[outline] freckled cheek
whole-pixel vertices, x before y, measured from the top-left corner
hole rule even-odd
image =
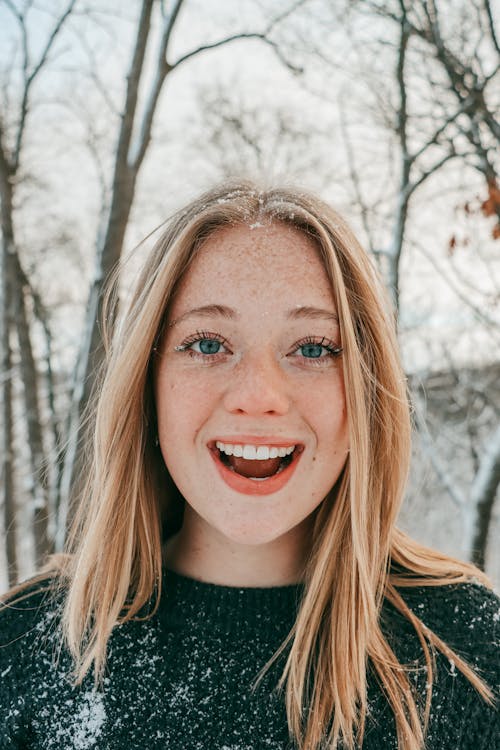
[[[341,451],[348,444],[347,425],[347,414],[343,388],[339,385],[338,387],[312,388],[302,393],[300,397],[300,410],[303,418],[309,425],[316,437],[318,449],[336,450],[342,445]]]
[[[329,420],[333,414],[336,420],[341,419],[345,417],[346,409],[344,390],[341,383],[326,383],[318,382],[312,385],[310,384],[295,390],[295,400],[300,406],[303,413],[309,412],[313,420],[315,416],[320,418],[327,413],[330,415]]]
[[[217,397],[212,389],[207,388],[207,384],[192,382],[192,379],[165,377],[157,381],[156,392],[156,402],[158,419],[160,430],[170,430],[174,428],[176,434],[199,428],[209,416],[216,402]]]

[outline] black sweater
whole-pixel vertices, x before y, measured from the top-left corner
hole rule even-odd
[[[7,606],[0,610],[0,748],[21,748],[32,750],[161,750],[281,750],[294,747],[289,740],[283,699],[273,690],[284,662],[272,669],[254,693],[251,689],[253,680],[290,630],[302,590],[301,586],[241,589],[198,582],[167,571],[158,613],[149,620],[131,622],[115,628],[109,643],[106,675],[103,688],[95,691],[91,674],[75,689],[68,678],[70,659],[59,646],[56,610],[49,597],[34,586],[28,598],[13,607]],[[400,590],[411,608],[432,629],[479,670],[493,688],[499,685],[498,645],[499,601],[493,593],[476,583],[464,585]],[[500,747],[498,713],[489,708],[451,662],[439,655],[426,750],[494,750]],[[417,667],[411,675],[419,689],[425,691],[426,677],[422,651],[411,626],[387,603],[382,612],[382,625],[401,662]],[[362,750],[395,750],[397,746],[394,718],[375,680],[369,677],[369,716]]]

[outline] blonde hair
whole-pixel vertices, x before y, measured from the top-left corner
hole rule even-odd
[[[155,447],[155,414],[151,378],[152,353],[161,336],[169,306],[179,283],[205,239],[223,227],[265,220],[284,222],[313,238],[333,289],[340,321],[350,448],[350,455],[340,478],[317,512],[304,580],[304,595],[292,632],[273,659],[288,649],[280,686],[284,689],[289,728],[300,749],[335,748],[342,741],[348,749],[362,741],[367,710],[367,659],[371,661],[393,711],[401,750],[422,748],[430,709],[431,690],[421,713],[405,667],[399,663],[380,627],[380,613],[384,597],[411,622],[421,643],[432,684],[434,648],[452,657],[457,667],[487,701],[492,693],[473,670],[418,619],[405,603],[397,587],[457,583],[475,577],[488,582],[480,570],[419,545],[394,527],[406,485],[410,454],[410,414],[405,378],[400,364],[393,320],[374,267],[345,223],[330,206],[304,192],[288,188],[262,190],[248,182],[218,186],[176,214],[161,235],[145,265],[117,335],[109,346],[107,366],[96,408],[87,482],[67,544],[67,555],[59,561],[60,583],[68,587],[63,616],[64,637],[73,656],[76,683],[94,666],[96,681],[103,676],[108,638],[116,624],[137,617],[154,592],[161,596],[162,524],[173,534],[182,522],[182,499],[171,480],[166,494],[164,488],[169,479],[159,451]]]

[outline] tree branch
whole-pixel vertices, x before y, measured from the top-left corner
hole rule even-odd
[[[450,278],[450,275],[444,272],[431,254],[419,243],[414,242],[414,246],[419,250],[430,263],[460,300],[473,312],[477,319],[486,324],[495,334],[499,334],[497,338],[500,344],[499,321],[485,314],[481,308],[474,304],[471,300],[470,295],[463,293]]]
[[[142,163],[150,141],[153,121],[158,101],[164,82],[166,76],[170,70],[166,61],[166,57],[169,40],[173,26],[173,22],[172,15],[176,17],[182,4],[183,0],[178,0],[171,16],[165,18],[157,56],[154,79],[148,95],[137,139],[135,144],[131,144],[127,161],[132,171],[137,171]]]
[[[453,144],[449,144],[451,145],[451,150],[446,154],[437,162],[431,167],[423,172],[419,178],[416,181],[409,184],[407,193],[408,197],[412,195],[419,186],[423,184],[427,178],[440,169],[446,163],[457,156],[457,154],[454,149]]]
[[[266,30],[265,35],[269,34],[274,28],[277,25],[287,18],[293,13],[300,7],[305,4],[309,0],[298,0],[291,5],[288,9],[286,9],[280,14],[273,19],[269,24]]]
[[[500,45],[496,35],[493,17],[489,0],[483,0],[484,7],[487,15],[489,28],[494,47],[500,56]]]
[[[165,34],[166,38],[166,45],[165,49],[167,48],[169,43],[171,34],[174,28],[180,11],[185,0],[176,0],[173,8],[170,14],[167,19]]]
[[[287,67],[294,73],[298,74],[303,72],[302,68],[294,65],[283,56],[278,44],[267,37],[265,33],[253,32],[247,33],[240,33],[229,36],[216,42],[200,46],[183,55],[173,63],[168,65],[170,69],[176,68],[191,58],[202,52],[220,47],[240,39],[258,39],[264,42],[270,46],[283,64]]]
[[[45,64],[51,49],[56,39],[66,20],[71,13],[75,4],[76,0],[70,0],[65,10],[59,18],[52,30],[48,38],[45,46],[37,63],[29,75],[27,75],[28,61],[26,27],[23,16],[18,16],[23,30],[23,47],[25,48],[24,65],[25,82],[22,95],[19,124],[13,155],[13,159],[14,171],[17,172],[20,161],[22,142],[25,128],[29,102],[29,95],[31,87],[37,76]]]
[[[432,145],[438,144],[440,137],[451,123],[455,122],[460,114],[464,114],[469,105],[468,99],[461,102],[457,110],[446,118],[440,127],[436,130],[431,138],[415,152],[411,156],[412,162],[415,161]]]

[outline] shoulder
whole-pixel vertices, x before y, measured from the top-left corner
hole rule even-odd
[[[500,599],[493,591],[480,583],[472,582],[451,585],[425,586],[414,588],[400,588],[399,592],[409,607],[426,626],[453,648],[457,647],[476,650],[482,647],[494,649],[498,646],[500,635]]]
[[[428,629],[441,639],[447,646],[470,665],[486,682],[495,693],[500,687],[500,599],[493,591],[480,583],[472,582],[439,586],[400,587],[398,591],[410,609]],[[395,626],[393,633],[402,653],[411,653],[411,658],[418,658],[420,647],[412,626],[402,615],[393,613],[390,619],[391,624]],[[454,665],[440,653],[437,660],[454,674],[455,670]]]
[[[39,628],[41,622],[49,620],[55,616],[60,598],[57,594],[56,581],[52,578],[29,581],[0,598],[0,649],[8,645],[10,640],[22,637],[34,628]]]
[[[36,693],[37,685],[48,685],[47,677],[50,673],[58,647],[57,626],[59,608],[53,579],[30,581],[4,597],[0,603],[0,735],[6,742],[8,747],[23,746],[31,698]]]
[[[54,579],[30,581],[4,597],[0,603],[0,673],[4,677],[16,675],[18,679],[22,672],[24,663],[35,655],[47,649],[57,629],[56,624],[59,619],[61,596],[57,589]]]
[[[407,606],[426,628],[437,636],[458,655],[478,671],[493,688],[500,684],[500,600],[493,590],[478,582],[472,581],[467,583],[412,587],[398,586],[397,590]],[[410,659],[417,659],[422,651],[414,629],[408,619],[391,605],[386,602],[382,611],[381,622],[384,632],[398,653]]]
[[[398,591],[409,608],[430,632],[439,637],[454,654],[464,660],[492,691],[495,698],[500,685],[500,625],[500,600],[493,591],[480,583],[472,582],[449,585],[409,587],[399,586]],[[499,728],[499,716],[494,706],[485,701],[470,682],[459,670],[454,657],[436,650],[433,669],[432,699],[428,739],[430,747],[457,747],[478,750],[493,747]],[[387,622],[397,656],[401,662],[413,665],[415,686],[421,695],[426,694],[428,674],[420,644],[414,629],[407,619],[390,607]]]

